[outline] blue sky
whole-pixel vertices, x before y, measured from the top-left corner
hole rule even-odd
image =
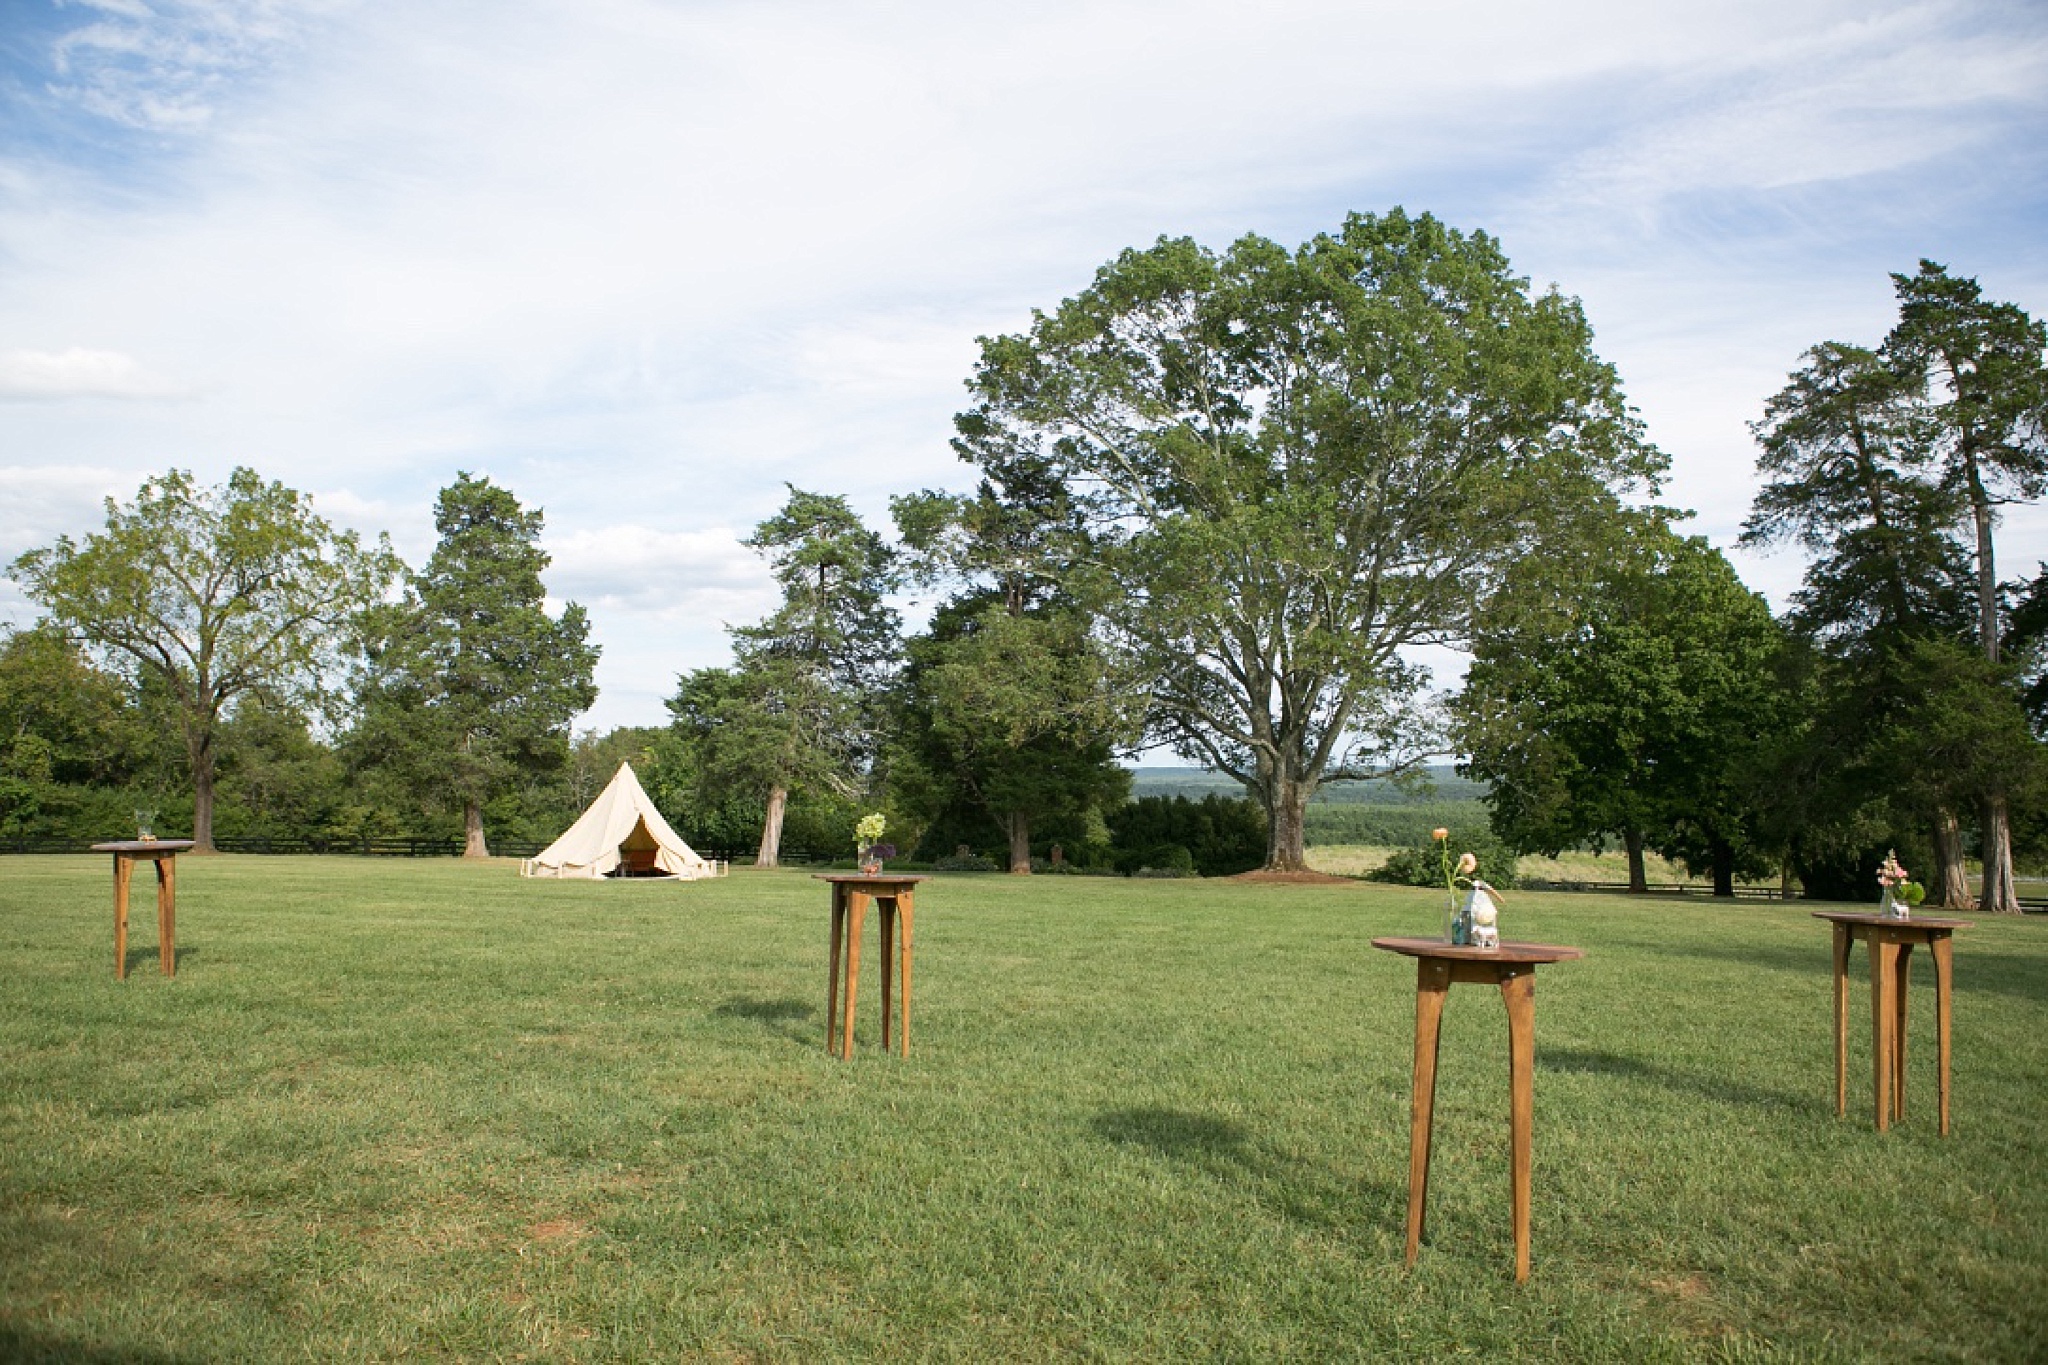
[[[98,525],[101,501],[174,464],[216,481],[239,463],[306,490],[334,520],[391,535],[415,564],[430,552],[432,497],[459,469],[485,473],[547,513],[551,592],[586,604],[605,652],[592,726],[660,722],[677,672],[727,659],[723,623],[753,621],[773,604],[765,571],[737,541],[796,485],[846,495],[879,527],[891,492],[969,483],[946,443],[979,335],[1019,329],[1123,247],[1183,233],[1218,246],[1247,231],[1294,245],[1356,211],[1402,206],[1496,235],[1521,273],[1580,298],[1673,472],[1666,501],[1698,511],[1693,527],[1729,548],[1749,504],[1755,451],[1746,428],[1807,347],[1826,338],[1876,343],[1893,316],[1889,276],[1931,256],[2039,316],[2048,314],[2048,6],[1968,2],[1468,3],[848,3],[537,0],[0,0],[0,558]],[[2008,573],[2048,556],[2048,516],[2018,508],[2000,540]],[[1747,580],[1781,602],[1801,571],[1796,557],[1735,556]],[[33,617],[13,586],[0,582],[0,620]]]

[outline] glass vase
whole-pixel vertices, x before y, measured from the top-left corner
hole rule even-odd
[[[1471,921],[1469,905],[1461,905],[1456,893],[1449,893],[1445,903],[1441,941],[1452,946],[1465,946],[1471,943]]]

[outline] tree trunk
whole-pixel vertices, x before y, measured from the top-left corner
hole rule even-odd
[[[786,787],[778,784],[771,788],[755,863],[756,868],[774,868],[779,866],[779,850],[788,792]]]
[[[1630,829],[1623,832],[1624,843],[1627,855],[1629,892],[1633,894],[1647,894],[1644,840],[1640,830]]]
[[[1031,874],[1030,855],[1030,815],[1022,810],[1014,810],[1007,813],[1005,823],[1008,836],[1008,872],[1017,875],[1027,875]]]
[[[2006,797],[2001,794],[1985,798],[1982,816],[1982,857],[1983,869],[1980,910],[1992,913],[2019,914],[2011,851],[2009,815]]]
[[[1794,897],[1794,884],[1795,878],[1792,859],[1789,854],[1781,859],[1779,897],[1781,901],[1790,902]]]
[[[188,749],[194,793],[193,834],[193,853],[212,853],[216,851],[213,840],[213,818],[215,802],[215,758],[210,731],[188,737]]]
[[[1959,819],[1952,810],[1939,809],[1933,821],[1933,843],[1936,866],[1926,885],[1927,892],[1926,905],[1930,908],[1968,909],[1972,901],[1965,862],[1963,841]]]
[[[486,841],[480,804],[474,801],[465,802],[464,813],[464,829],[465,837],[463,857],[467,859],[481,859],[490,857]]]
[[[1305,858],[1305,809],[1311,792],[1308,784],[1296,778],[1276,775],[1269,779],[1265,803],[1268,816],[1268,853],[1263,870],[1293,872],[1308,870]]]
[[[1734,898],[1734,857],[1732,845],[1725,841],[1716,839],[1710,845],[1712,865],[1713,895],[1718,898]]]

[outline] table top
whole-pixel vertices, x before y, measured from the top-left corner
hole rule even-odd
[[[826,881],[834,884],[867,885],[871,886],[890,885],[894,886],[913,885],[928,879],[928,875],[916,874],[903,874],[821,873],[812,875],[813,879]]]
[[[1867,925],[1892,928],[1956,929],[1971,926],[1974,922],[1969,920],[1924,916],[1915,914],[1903,919],[1886,916],[1876,912],[1812,911],[1812,917],[1846,925]]]
[[[1496,948],[1489,949],[1466,945],[1452,945],[1433,937],[1382,937],[1371,940],[1374,947],[1412,957],[1496,963],[1538,964],[1583,959],[1584,951],[1576,947],[1504,941]]]
[[[133,854],[157,854],[167,856],[191,849],[196,841],[190,840],[129,840],[98,843],[91,846],[91,851]]]

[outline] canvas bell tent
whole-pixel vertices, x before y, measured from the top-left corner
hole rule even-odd
[[[644,792],[629,764],[623,762],[611,782],[569,829],[539,855],[521,863],[521,876],[556,878],[598,878],[612,876],[642,876],[690,879],[721,875],[722,865],[700,857],[674,832]]]

